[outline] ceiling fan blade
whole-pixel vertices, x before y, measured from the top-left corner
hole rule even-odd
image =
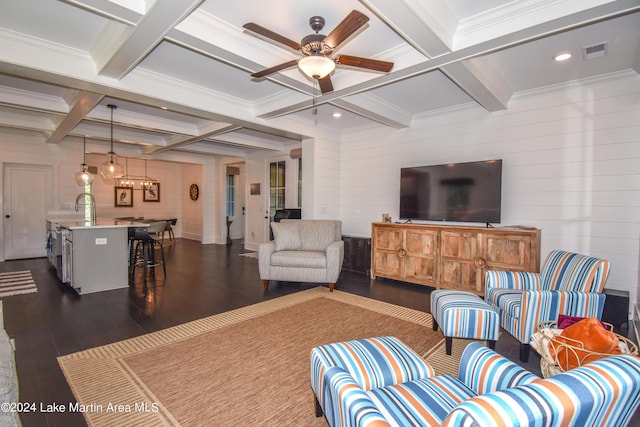
[[[333,86],[329,75],[326,76],[320,79],[318,79],[319,86],[323,94],[334,91],[333,90]]]
[[[324,42],[330,47],[335,48],[339,45],[360,28],[365,25],[369,18],[356,10],[354,10],[325,38]]]
[[[383,61],[347,55],[339,55],[333,58],[337,65],[338,64],[355,67],[368,69],[376,71],[385,72],[389,72],[393,67],[394,63],[392,62]]]
[[[292,60],[287,62],[271,67],[255,73],[251,74],[252,77],[257,78],[261,78],[271,74],[291,67],[297,65],[298,60]]]
[[[257,24],[253,23],[248,23],[243,25],[243,29],[244,28],[248,30],[286,46],[294,50],[300,51],[301,47],[300,43],[287,38],[263,27]]]

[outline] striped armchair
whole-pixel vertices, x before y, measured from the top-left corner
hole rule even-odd
[[[432,367],[397,339],[392,337],[380,337],[319,346],[311,351],[311,384],[316,397],[316,416],[324,414],[329,426],[457,426],[574,426],[587,427],[628,425],[640,401],[640,359],[626,355],[605,358],[548,379],[540,379],[523,368],[477,342],[468,345],[463,353],[457,378],[450,375],[435,376]]]
[[[520,359],[524,362],[528,361],[530,339],[541,321],[557,320],[559,314],[582,317],[594,317],[601,318],[606,297],[603,291],[610,267],[609,261],[566,251],[553,250],[545,262],[541,273],[498,271],[487,270],[485,284],[485,299],[499,313],[501,326],[520,342]]]

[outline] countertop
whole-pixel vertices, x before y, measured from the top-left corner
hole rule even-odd
[[[150,223],[137,221],[108,219],[102,219],[98,218],[96,222],[89,221],[69,220],[56,222],[60,227],[72,230],[85,229],[112,228],[146,227]]]

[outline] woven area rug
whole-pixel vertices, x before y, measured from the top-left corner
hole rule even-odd
[[[2,298],[13,295],[32,293],[37,292],[37,288],[35,283],[29,270],[23,271],[0,273],[0,298]]]
[[[330,292],[322,286],[120,342],[60,357],[58,361],[90,426],[129,425],[285,425],[326,426],[325,418],[316,418],[309,378],[309,354],[312,347],[326,343],[374,336],[395,335],[421,355],[426,354],[443,342],[442,335],[431,330],[431,316],[426,313],[338,291]]]

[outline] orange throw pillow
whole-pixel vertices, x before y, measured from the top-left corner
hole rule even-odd
[[[619,340],[617,336],[612,332],[605,329],[597,318],[591,317],[582,320],[564,329],[561,334],[556,337],[556,341],[565,344],[572,348],[568,348],[564,345],[555,344],[557,355],[556,359],[562,369],[566,371],[603,357],[609,354],[620,354],[621,352],[618,346]],[[565,337],[583,343],[584,351],[575,345],[579,345],[571,340],[564,339]]]

